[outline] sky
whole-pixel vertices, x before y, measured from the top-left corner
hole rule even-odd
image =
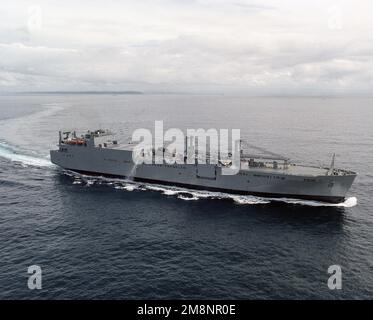
[[[171,92],[178,93],[202,93],[265,95],[372,95],[373,77],[373,1],[369,0],[254,0],[131,0],[29,1],[13,0],[0,3],[0,92],[25,91],[107,91],[135,90],[153,93]]]

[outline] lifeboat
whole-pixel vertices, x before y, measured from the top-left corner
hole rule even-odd
[[[83,145],[85,144],[85,140],[80,138],[76,138],[74,139],[73,139],[65,141],[65,143],[72,145]]]
[[[76,139],[76,144],[79,145],[84,145],[85,142],[84,139]]]

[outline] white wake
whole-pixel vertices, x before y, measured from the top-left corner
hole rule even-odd
[[[33,135],[30,131],[40,121],[51,116],[64,109],[67,105],[56,103],[48,103],[42,105],[39,111],[20,117],[0,120],[0,157],[16,162],[24,166],[50,167],[54,165],[50,161],[48,156],[46,155],[47,150],[37,152],[28,148],[31,146],[35,147],[40,140],[40,137]],[[42,146],[47,145],[43,143]],[[46,153],[42,155],[41,152]]]
[[[239,205],[257,205],[268,204],[272,202],[280,202],[289,204],[310,206],[329,207],[343,207],[350,208],[357,205],[357,197],[346,198],[345,202],[335,204],[315,201],[284,198],[269,198],[246,195],[235,195],[227,193],[219,192],[203,191],[191,189],[153,184],[140,183],[129,180],[108,178],[104,177],[94,177],[80,174],[65,170],[64,174],[71,176],[74,180],[73,183],[89,186],[96,184],[103,184],[108,185],[120,190],[132,192],[136,190],[141,191],[154,191],[159,192],[167,196],[173,196],[186,201],[194,201],[204,199],[228,199]]]
[[[50,161],[50,160],[45,157],[38,156],[36,155],[32,155],[30,151],[28,155],[26,151],[10,145],[4,142],[0,142],[0,157],[10,160],[10,161],[19,163],[24,166],[48,167],[54,166]]]

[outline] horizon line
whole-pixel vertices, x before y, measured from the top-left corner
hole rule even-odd
[[[209,92],[193,92],[159,91],[149,91],[147,92],[135,90],[67,90],[44,90],[40,91],[7,91],[1,92],[0,90],[0,95],[12,95],[43,94],[48,95],[69,94],[80,95],[78,94],[107,95],[132,95],[179,95],[203,95],[236,96],[242,96],[264,98],[266,97],[271,98],[281,97],[286,98],[296,97],[325,98],[369,98],[373,98],[373,95],[357,94],[287,94],[254,94],[248,93]]]

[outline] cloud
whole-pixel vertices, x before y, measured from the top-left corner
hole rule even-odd
[[[38,6],[31,6],[25,1],[17,0],[1,6],[3,19],[0,23],[0,90],[126,90],[240,93],[257,94],[370,94],[373,76],[373,49],[371,31],[373,24],[369,15],[373,6],[370,2],[339,1],[338,6],[332,1],[297,2],[292,0],[256,2],[241,0],[197,0],[193,1],[147,0],[117,2],[85,1],[77,3],[73,1],[40,1]]]

